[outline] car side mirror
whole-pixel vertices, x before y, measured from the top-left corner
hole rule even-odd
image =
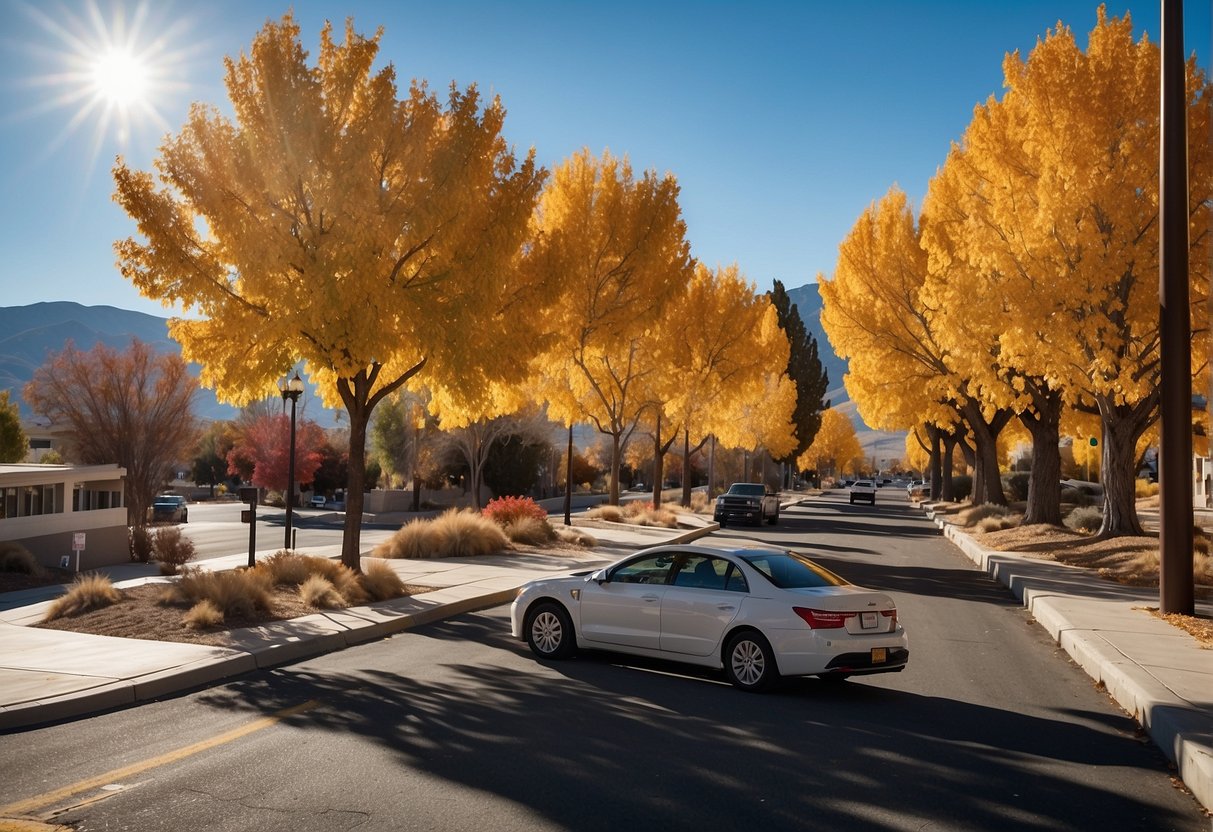
[[[600,569],[590,575],[587,579],[595,582],[600,585],[608,581],[607,569]]]

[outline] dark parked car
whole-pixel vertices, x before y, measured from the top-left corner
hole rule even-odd
[[[759,525],[764,518],[769,525],[777,524],[779,513],[779,496],[761,483],[733,483],[726,493],[717,498],[714,510],[714,520],[724,527],[730,522],[737,520]]]
[[[155,497],[152,507],[152,522],[188,523],[188,509],[186,499],[180,495],[162,495]]]

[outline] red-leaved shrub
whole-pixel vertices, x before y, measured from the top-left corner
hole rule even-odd
[[[483,515],[503,527],[511,524],[521,518],[531,518],[537,521],[545,521],[548,513],[530,497],[506,496],[491,500],[482,511]]]

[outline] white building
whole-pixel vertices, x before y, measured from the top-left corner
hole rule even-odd
[[[71,565],[75,569],[74,544],[76,534],[84,533],[84,549],[79,554],[80,571],[127,561],[129,552],[124,486],[125,469],[114,464],[89,466],[34,464],[0,464],[0,541],[17,541],[27,548],[44,566],[58,566],[64,556],[72,556]]]

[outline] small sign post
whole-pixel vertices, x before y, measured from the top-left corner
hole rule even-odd
[[[241,516],[242,522],[248,523],[250,527],[249,538],[249,544],[248,567],[252,569],[255,565],[256,506],[258,499],[258,489],[254,487],[242,487],[238,490],[241,501],[249,505],[248,509],[242,511]]]
[[[80,562],[81,552],[85,549],[86,539],[86,533],[82,532],[73,533],[73,550],[75,554],[76,562],[75,572],[79,574],[80,568]]]

